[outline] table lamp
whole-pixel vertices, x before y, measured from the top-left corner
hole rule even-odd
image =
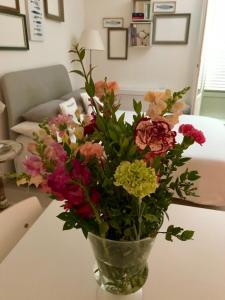
[[[0,114],[4,112],[5,108],[5,104],[4,103],[0,101]]]
[[[101,37],[98,31],[96,30],[91,29],[89,30],[85,30],[83,31],[79,42],[80,46],[81,46],[87,50],[90,50],[90,71],[92,67],[92,50],[96,50],[103,51],[104,49],[104,45]]]

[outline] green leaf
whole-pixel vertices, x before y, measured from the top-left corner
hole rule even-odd
[[[85,76],[82,71],[78,70],[72,70],[71,73],[75,73],[85,78]]]
[[[200,178],[199,174],[198,176],[198,171],[191,171],[190,173],[189,171],[188,178],[190,181],[194,181]]]
[[[56,217],[64,221],[72,220],[71,219],[71,213],[67,212],[62,212],[64,213],[61,213]]]
[[[186,241],[192,239],[193,235],[194,235],[194,231],[187,230],[185,231],[179,236],[178,235],[178,239],[180,239],[182,241]]]
[[[65,151],[66,151],[68,156],[70,156],[72,152],[72,151],[69,145],[65,143],[63,146]]]
[[[137,102],[134,98],[133,100],[133,105],[134,109],[137,114],[140,114],[142,109],[142,105],[141,101]]]
[[[79,54],[80,60],[82,61],[84,59],[85,55],[85,50],[86,49],[82,48]]]
[[[75,222],[73,221],[66,221],[64,224],[63,228],[64,232],[66,230],[70,230],[74,228],[75,224]]]

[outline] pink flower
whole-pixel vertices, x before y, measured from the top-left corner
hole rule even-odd
[[[103,146],[97,143],[86,142],[85,144],[81,145],[78,149],[81,155],[85,157],[86,161],[88,161],[94,157],[95,157],[99,160],[105,159],[104,158],[104,150]]]
[[[187,136],[192,137],[194,141],[201,145],[206,141],[205,137],[202,131],[196,129],[190,124],[184,124],[179,127],[179,133],[181,133],[185,136]]]
[[[107,82],[105,81],[99,81],[95,83],[95,95],[100,98],[106,93],[104,92],[108,93],[113,91],[115,94],[119,89],[119,87],[116,81]]]
[[[91,173],[87,166],[81,163],[79,160],[75,159],[72,161],[72,165],[73,167],[71,173],[72,178],[79,181],[80,182],[84,185],[89,185],[91,180]]]
[[[43,169],[43,163],[40,157],[35,155],[33,155],[28,158],[27,157],[23,163],[28,174],[32,176],[35,176],[40,175]]]
[[[65,162],[67,158],[67,154],[64,149],[62,145],[53,140],[50,140],[50,142],[47,146],[44,152],[45,157],[49,160],[51,160],[59,163],[63,163]]]
[[[66,190],[68,184],[70,183],[71,179],[69,174],[66,170],[64,166],[58,166],[49,176],[48,174],[47,183],[48,187],[50,187],[53,193],[57,192],[55,193],[62,195],[62,199],[63,198],[65,190]]]
[[[163,121],[153,121],[152,122],[150,118],[144,117],[146,118],[141,119],[137,125],[135,131],[135,142],[139,149],[144,150],[148,146],[151,152],[151,157],[155,157],[155,156],[164,154],[167,151],[173,148],[175,144],[175,140],[176,132],[172,131],[171,130],[169,124]]]

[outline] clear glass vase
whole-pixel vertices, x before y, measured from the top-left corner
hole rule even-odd
[[[96,268],[94,268],[94,274],[98,284],[104,290],[110,293],[120,295],[128,295],[136,292],[142,288],[145,283],[148,276],[148,271],[147,260],[155,239],[153,238],[148,238],[137,241],[115,241],[102,238],[91,233],[89,233],[88,237],[92,246],[97,264]]]

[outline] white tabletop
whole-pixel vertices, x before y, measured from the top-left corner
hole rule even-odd
[[[62,231],[63,222],[54,216],[61,212],[60,204],[54,201],[7,257],[0,266],[0,299],[7,300],[94,300],[97,286],[92,274],[92,269],[94,260],[89,243],[78,230]],[[158,236],[149,259],[149,278],[144,287],[144,300],[225,300],[225,212],[182,206],[172,205],[169,211],[170,219],[172,224],[196,231],[194,240],[186,242],[176,240],[172,243],[165,240],[163,236]]]

